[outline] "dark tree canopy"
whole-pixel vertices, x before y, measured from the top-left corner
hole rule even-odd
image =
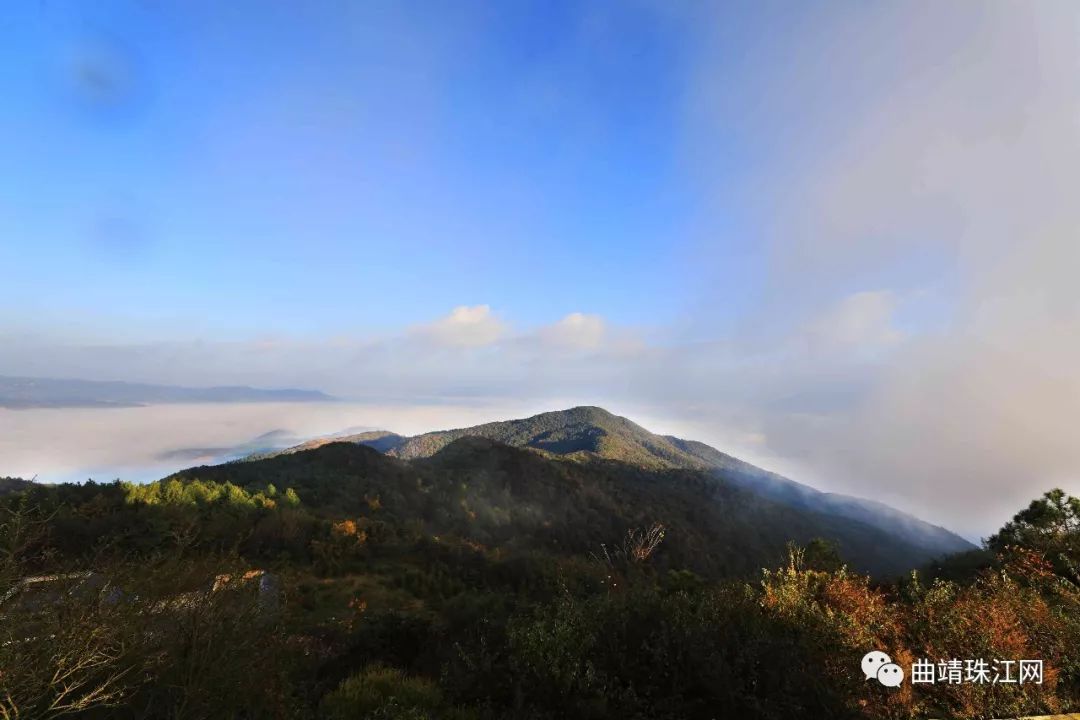
[[[1016,514],[1001,530],[987,541],[988,547],[997,552],[1002,552],[1012,547],[1024,548],[1040,552],[1052,563],[1059,574],[1075,583],[1080,583],[1080,498],[1070,496],[1060,489],[1053,489],[1034,501],[1025,509]]]

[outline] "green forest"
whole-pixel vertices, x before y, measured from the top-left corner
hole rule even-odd
[[[55,485],[0,481],[0,718],[142,718],[601,719],[1005,717],[1080,709],[1080,500],[1054,490],[1037,499],[985,543],[986,547],[899,572],[861,544],[877,542],[877,535],[831,537],[820,522],[704,473],[603,460],[571,461],[466,436],[428,457],[405,460],[345,442],[271,458],[187,470],[146,486],[122,482]],[[1039,658],[1046,664],[1043,683],[885,686],[862,677],[859,660],[869,650],[883,650],[905,669],[918,658]]]

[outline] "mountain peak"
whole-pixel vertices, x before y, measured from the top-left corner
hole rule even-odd
[[[773,502],[828,517],[835,522],[854,523],[883,530],[935,556],[972,549],[973,545],[951,532],[874,501],[823,492],[739,460],[701,442],[655,434],[627,419],[598,406],[579,406],[546,412],[529,417],[407,437],[381,432],[333,439],[367,445],[404,461],[433,457],[452,444],[456,445],[443,460],[463,454],[475,455],[495,442],[573,461],[596,459],[614,461],[646,470],[690,470],[704,473]],[[322,443],[315,442],[296,449],[308,449]]]
[[[582,405],[561,410],[549,411],[532,417],[536,418],[547,416],[561,416],[578,420],[584,420],[596,422],[602,422],[619,419],[626,420],[601,407],[597,406]]]
[[[579,406],[563,410],[545,412],[527,418],[488,423],[468,428],[432,432],[405,439],[387,452],[404,459],[430,457],[455,440],[468,436],[485,438],[509,445],[574,458],[589,456],[620,460],[646,467],[684,467],[693,459],[685,458],[685,462],[667,462],[660,458],[669,451],[662,438],[659,445],[653,439],[657,437],[628,420],[597,406]]]

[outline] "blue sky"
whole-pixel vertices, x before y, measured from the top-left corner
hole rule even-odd
[[[590,402],[694,424],[704,440],[832,489],[879,497],[938,518],[1000,516],[1054,483],[1080,490],[1080,452],[1070,429],[1080,408],[1080,292],[1077,287],[1080,166],[1080,6],[1072,0],[957,2],[447,2],[44,1],[6,4],[0,14],[0,373],[169,383],[313,387],[361,402],[557,405]]]
[[[775,173],[812,164],[821,147],[847,132],[832,104],[854,115],[880,95],[863,72],[830,83],[831,71],[792,74],[792,56],[814,36],[867,11],[823,6],[817,14],[791,3],[735,4],[692,12],[658,3],[294,3],[290,2],[180,3],[126,1],[26,3],[5,10],[3,129],[20,140],[7,148],[7,166],[20,169],[0,177],[1,262],[12,271],[0,298],[18,316],[89,328],[107,337],[165,340],[368,333],[429,321],[457,306],[485,304],[525,325],[539,325],[575,312],[595,313],[614,323],[708,336],[737,327],[769,290],[769,233],[754,212],[785,199]],[[897,279],[901,257],[864,275],[833,279],[820,303]],[[929,265],[922,262],[905,286],[926,284]]]
[[[358,331],[424,321],[457,305],[487,303],[527,324],[576,311],[597,312],[616,322],[663,323],[678,312],[695,188],[685,160],[686,56],[695,37],[685,20],[629,4],[616,14],[600,3],[228,3],[24,3],[5,9],[3,129],[19,141],[8,146],[2,180],[1,262],[12,271],[0,303],[60,316],[74,308],[95,323],[136,321],[160,335],[236,336],[275,332],[302,334]],[[738,253],[752,252],[733,227],[729,241]]]

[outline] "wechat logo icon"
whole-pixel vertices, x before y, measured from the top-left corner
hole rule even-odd
[[[875,678],[883,685],[889,687],[898,687],[902,684],[904,677],[904,672],[897,664],[893,663],[889,655],[879,651],[872,651],[863,656],[861,663],[861,668],[866,680]]]

